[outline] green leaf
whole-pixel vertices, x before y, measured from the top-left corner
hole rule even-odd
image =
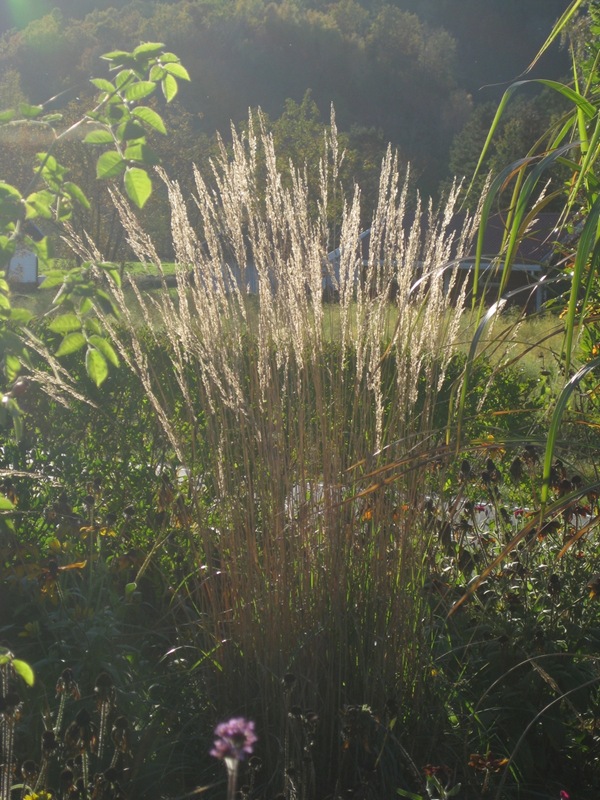
[[[44,238],[36,242],[28,238],[28,245],[37,256],[39,266],[43,265],[47,263],[51,253],[47,235]]]
[[[117,151],[107,151],[101,155],[97,162],[96,169],[96,176],[100,179],[105,179],[115,177],[121,174],[126,169],[126,162]]]
[[[44,123],[49,124],[53,124],[61,121],[64,119],[63,114],[56,112],[53,113],[45,114],[41,119]]]
[[[42,190],[31,194],[26,198],[26,218],[31,219],[40,216],[47,219],[53,218],[52,205],[55,196],[48,190]]]
[[[86,333],[90,334],[101,335],[102,333],[102,327],[98,319],[90,317],[87,317],[85,321],[84,326]],[[89,341],[91,341],[91,336],[89,336]]]
[[[16,109],[8,109],[0,112],[0,124],[12,121],[17,115]]]
[[[132,167],[127,169],[124,180],[126,193],[129,197],[141,210],[152,193],[152,183],[150,178],[145,170],[137,167]]]
[[[45,275],[43,280],[39,287],[41,289],[47,290],[52,289],[64,283],[64,272],[59,270],[52,270]]]
[[[158,82],[162,80],[165,76],[167,74],[165,69],[161,66],[155,63],[151,68],[149,74],[149,79],[153,81]]]
[[[115,79],[115,83],[118,89],[122,89],[128,85],[134,80],[136,79],[136,74],[133,69],[128,68],[122,70],[116,75]]]
[[[89,337],[90,343],[99,350],[106,360],[115,367],[119,367],[119,360],[116,352],[106,338],[98,335],[93,335]]]
[[[164,48],[164,44],[160,43],[146,42],[148,43],[143,43],[136,47],[133,51],[133,57],[146,56],[157,55],[161,53]]]
[[[35,679],[34,673],[31,667],[24,661],[17,659],[12,659],[12,666],[14,670],[25,682],[30,687],[34,685]]]
[[[165,64],[164,69],[169,73],[175,77],[181,79],[185,80],[190,81],[190,77],[188,71],[182,64],[173,62]]]
[[[175,54],[171,52],[165,52],[160,56],[160,60],[161,64],[165,64],[174,62],[178,62],[180,61],[179,57]]]
[[[88,347],[85,361],[87,374],[96,385],[99,388],[108,375],[108,366],[105,358],[95,347]]]
[[[82,327],[82,323],[78,316],[72,313],[67,313],[57,317],[47,326],[52,332],[64,335],[76,331],[80,331]]]
[[[64,172],[64,168],[61,168],[54,156],[46,152],[38,152],[36,155],[37,160],[38,160],[44,169],[51,173],[59,173]]]
[[[0,511],[10,511],[15,508],[14,504],[6,497],[2,494],[0,494]]]
[[[162,134],[166,134],[167,131],[161,116],[151,108],[145,106],[141,106],[133,109],[132,114],[145,124]]]
[[[122,59],[126,57],[130,58],[132,54],[128,52],[120,50],[116,50],[104,54],[100,56],[101,59],[110,61]]]
[[[6,198],[10,198],[16,200],[20,200],[21,196],[20,192],[15,187],[10,184],[0,181],[0,200]]]
[[[400,789],[396,789],[397,794],[403,797],[409,798],[409,800],[424,800],[423,796],[410,792],[407,790]]]
[[[138,142],[127,147],[124,156],[127,160],[132,160],[147,165],[153,165],[158,164],[160,160],[157,154],[144,142]]]
[[[86,343],[86,338],[81,332],[74,332],[65,336],[60,345],[56,353],[57,358],[58,357],[69,355],[80,350]]]
[[[112,262],[108,262],[104,263],[102,262],[97,264],[97,267],[107,272],[119,288],[121,285],[121,279],[120,268]]]
[[[123,94],[126,100],[135,102],[144,98],[151,94],[155,91],[156,85],[153,81],[138,81],[133,83],[125,88]]]
[[[93,306],[92,301],[89,297],[84,297],[81,301],[79,305],[79,313],[83,315],[87,313],[92,310]]]
[[[171,74],[167,74],[161,83],[163,95],[168,102],[172,101],[177,94],[178,90],[178,86],[177,81]]]
[[[20,371],[21,365],[19,358],[11,354],[5,354],[4,363],[6,379],[12,383],[17,377]]]
[[[101,78],[92,78],[91,82],[94,86],[100,90],[111,94],[116,91],[116,87],[109,81],[105,79]]]
[[[90,204],[85,194],[77,184],[69,181],[64,184],[63,189],[66,194],[73,200],[79,203],[79,204],[87,209],[91,208]]]
[[[110,131],[102,129],[96,129],[89,132],[85,137],[83,141],[88,144],[102,144],[113,143],[113,137]]]
[[[130,596],[136,591],[137,587],[137,583],[135,582],[131,582],[126,584],[125,589],[125,594],[126,596]]]
[[[43,107],[40,105],[31,105],[27,103],[20,103],[18,107],[18,111],[21,117],[28,119],[33,119],[39,116],[43,111]]]
[[[121,142],[136,140],[136,139],[145,140],[145,128],[136,121],[130,118],[121,123],[115,132],[117,139]]]

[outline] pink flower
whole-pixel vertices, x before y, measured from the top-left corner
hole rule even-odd
[[[232,759],[238,761],[253,753],[253,747],[257,740],[255,732],[255,723],[240,717],[231,719],[218,725],[215,729],[215,741],[210,753],[214,757],[225,760]]]
[[[570,796],[569,793],[564,790],[561,790],[560,793],[560,800],[570,800]]]

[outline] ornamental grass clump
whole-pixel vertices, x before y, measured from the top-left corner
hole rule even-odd
[[[314,709],[320,719],[314,753],[325,785],[335,783],[337,749],[340,708],[359,703],[380,710],[394,697],[405,719],[421,704],[429,645],[422,627],[422,590],[433,530],[424,511],[428,494],[439,489],[443,477],[437,457],[450,402],[450,385],[465,289],[458,283],[456,264],[468,251],[477,221],[468,215],[457,229],[453,216],[459,187],[452,191],[441,212],[413,195],[397,158],[390,150],[382,165],[377,207],[372,220],[368,256],[361,251],[361,189],[338,186],[339,154],[333,120],[325,158],[319,166],[320,196],[311,199],[305,169],[292,167],[289,180],[278,173],[273,142],[260,120],[251,119],[245,135],[233,130],[231,147],[223,146],[210,176],[195,170],[196,193],[184,198],[178,184],[158,169],[169,198],[177,282],[174,290],[167,286],[159,254],[124,197],[115,192],[114,200],[132,250],[141,262],[153,265],[163,277],[163,289],[149,294],[132,281],[131,292],[112,286],[122,322],[104,318],[122,362],[138,380],[161,433],[168,460],[185,467],[176,503],[164,505],[175,526],[183,565],[176,601],[191,610],[181,637],[202,654],[207,690],[216,707],[247,708],[266,728],[283,727],[279,683],[289,671],[297,676],[295,705]],[[78,238],[72,243],[79,256],[97,261],[102,255]],[[334,240],[330,218],[333,199],[345,197]],[[265,754],[273,770],[279,756],[275,748]],[[339,303],[325,302],[331,286]],[[337,244],[338,258],[327,258]]]

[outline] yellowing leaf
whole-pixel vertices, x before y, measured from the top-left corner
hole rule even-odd
[[[35,681],[34,673],[32,669],[26,662],[17,659],[13,659],[12,666],[16,673],[25,681],[28,686],[33,686]]]

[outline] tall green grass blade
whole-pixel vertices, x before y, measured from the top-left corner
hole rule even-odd
[[[524,74],[530,72],[535,66],[541,57],[558,38],[565,29],[576,13],[584,4],[586,0],[574,0],[571,4],[563,13],[554,26],[551,32],[541,47],[533,60],[526,69]]]
[[[579,93],[562,83],[547,79],[535,79],[514,82],[504,93],[492,122],[473,175],[467,191],[467,196],[472,188],[475,180],[480,171],[492,140],[507,106],[512,96],[516,90],[523,86],[537,83],[552,89],[574,104],[584,117],[591,119],[595,116],[596,112],[595,106]]]
[[[600,218],[600,198],[594,202],[583,228],[575,256],[569,301],[565,323],[565,374],[568,375],[570,370],[572,354],[574,333],[576,323],[578,302],[583,275],[591,255],[595,250],[598,239],[598,226]],[[582,313],[586,310],[584,306]]]
[[[479,323],[471,342],[462,378],[462,383],[457,412],[456,441],[457,452],[461,449],[462,425],[468,390],[470,383],[470,377],[477,354],[479,343],[487,327],[493,318],[502,311],[506,303],[506,299],[500,298],[488,310],[481,321]]]
[[[474,311],[478,300],[479,282],[485,232],[493,205],[497,195],[505,184],[506,180],[515,172],[531,162],[531,158],[523,158],[513,163],[501,171],[494,179],[491,183],[481,210],[480,222],[476,244],[475,261],[473,272],[473,281],[471,306]]]
[[[534,192],[538,185],[540,180],[562,155],[578,145],[572,143],[567,143],[553,151],[538,162],[524,180],[521,190],[518,195],[508,234],[508,240],[504,262],[503,272],[500,284],[500,295],[504,292],[509,279],[513,261],[520,243],[526,233],[530,221],[540,209],[535,207],[532,213],[527,214],[526,212]]]
[[[542,486],[540,498],[541,498],[542,514],[548,501],[551,467],[556,441],[564,413],[573,392],[588,373],[600,366],[600,358],[596,358],[588,363],[577,372],[568,382],[558,397],[549,428],[543,468]]]

